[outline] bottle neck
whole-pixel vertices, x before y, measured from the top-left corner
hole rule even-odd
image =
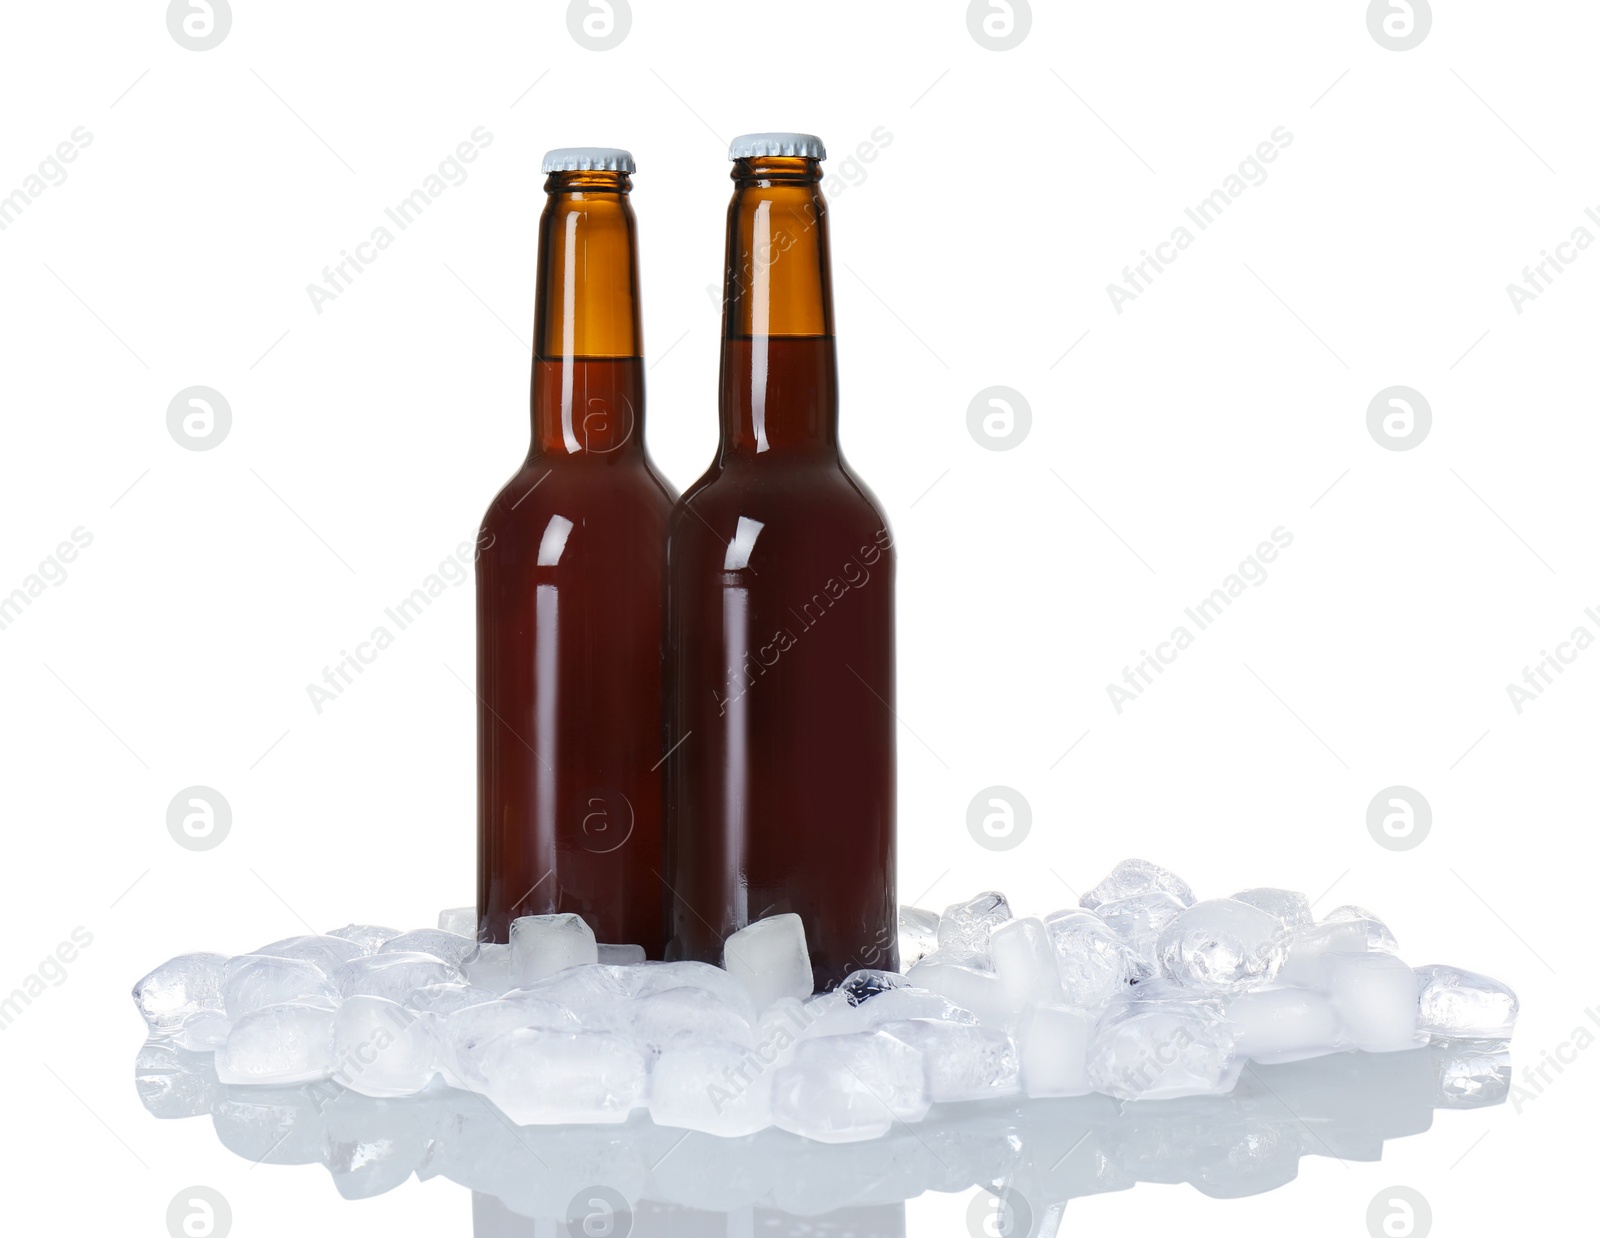
[[[636,221],[629,202],[630,176],[621,172],[577,171],[552,173],[546,183],[547,201],[540,224],[531,404],[534,454],[614,457],[643,453],[644,389],[639,308]]]
[[[734,162],[735,189],[728,216],[720,402],[723,455],[777,452],[837,451],[837,381],[826,205],[820,190],[821,170],[818,160],[795,157],[764,157]]]

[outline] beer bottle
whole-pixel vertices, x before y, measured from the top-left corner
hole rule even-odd
[[[809,134],[752,134],[732,143],[734,191],[728,216],[720,396],[720,446],[714,463],[675,506],[668,532],[667,850],[673,896],[668,956],[720,962],[724,938],[753,920],[786,911],[803,920],[817,991],[829,989],[855,968],[896,966],[893,549],[887,521],[876,499],[839,453],[836,362],[826,205],[819,187],[824,145]]]
[[[626,150],[578,148],[551,151],[544,159],[547,200],[540,223],[531,400],[532,444],[522,467],[492,502],[482,524],[477,567],[478,819],[478,907],[481,938],[504,943],[512,919],[524,915],[574,911],[585,920],[601,942],[642,945],[650,957],[662,956],[665,922],[661,866],[662,548],[674,495],[646,455],[635,217],[629,199],[634,162]]]

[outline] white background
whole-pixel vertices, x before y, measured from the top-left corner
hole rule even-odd
[[[960,2],[635,4],[629,36],[610,52],[580,47],[559,3],[245,3],[215,50],[191,52],[169,37],[161,2],[6,6],[0,50],[0,195],[16,189],[80,125],[93,141],[0,235],[6,447],[0,455],[0,594],[20,586],[77,526],[94,541],[0,636],[8,836],[0,990],[19,983],[79,925],[95,943],[7,1030],[9,1158],[29,1200],[73,1232],[160,1233],[175,1190],[206,1181],[232,1200],[236,1232],[467,1233],[466,1194],[442,1181],[351,1208],[315,1169],[252,1168],[218,1148],[207,1122],[149,1120],[129,1079],[141,1028],[126,989],[148,967],[184,949],[232,951],[353,919],[421,926],[474,892],[471,585],[452,589],[319,716],[305,689],[462,543],[524,452],[540,153],[555,144],[625,144],[637,156],[651,452],[681,489],[713,451],[726,139],[758,128],[813,130],[842,158],[881,126],[893,140],[832,195],[845,448],[889,511],[899,546],[902,897],[936,907],[992,886],[1029,911],[1066,905],[1125,854],[1161,860],[1209,896],[1269,883],[1376,909],[1411,962],[1453,961],[1507,979],[1522,995],[1518,1068],[1557,1048],[1600,999],[1590,942],[1568,936],[1591,922],[1598,652],[1585,653],[1518,715],[1505,689],[1600,603],[1592,533],[1597,436],[1593,352],[1600,253],[1587,251],[1519,315],[1505,287],[1600,208],[1593,65],[1600,12],[1587,3],[1441,3],[1420,46],[1397,53],[1369,35],[1363,1],[1035,5],[1030,34],[1010,52],[979,45]],[[1073,1202],[1067,1224],[1092,1233],[1194,1224],[1209,1232],[1362,1235],[1372,1195],[1398,1181],[1430,1198],[1438,1234],[1496,1234],[1536,1227],[1584,1204],[1597,1055],[1582,1055],[1528,1103],[1440,1118],[1373,1165],[1309,1159],[1290,1188],[1234,1202],[1161,1186]],[[1139,698],[1116,713],[1106,689],[1279,525],[1294,545]],[[494,137],[468,172],[320,315],[305,290],[481,125]],[[1282,125],[1294,141],[1145,293],[1116,312],[1106,289]],[[217,787],[233,806],[233,831],[215,851],[184,851],[166,831],[167,802],[191,783]],[[1433,806],[1432,833],[1413,851],[1386,850],[1366,830],[1367,803],[1392,783],[1416,787]],[[1031,803],[1033,833],[1007,854],[979,848],[965,828],[968,801],[998,783]],[[225,394],[233,428],[213,451],[183,450],[166,430],[168,401],[195,383]],[[1388,451],[1367,432],[1368,401],[1395,383],[1425,394],[1433,428],[1413,451]],[[995,383],[1026,396],[1032,431],[1011,451],[988,451],[967,432],[968,401]],[[912,1233],[955,1232],[962,1196],[913,1202]]]

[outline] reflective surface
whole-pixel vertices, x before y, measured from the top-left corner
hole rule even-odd
[[[636,1235],[853,1233],[858,1238],[905,1233],[902,1202],[927,1192],[974,1192],[973,1208],[998,1206],[977,1191],[1000,1191],[998,1204],[1019,1219],[1016,1236],[1056,1234],[1071,1199],[1151,1183],[1188,1183],[1209,1197],[1232,1198],[1270,1191],[1294,1180],[1302,1156],[1376,1162],[1387,1140],[1427,1132],[1435,1109],[1497,1106],[1508,1096],[1511,1060],[1503,1045],[1442,1044],[1391,1055],[1338,1054],[1294,1064],[1250,1067],[1229,1096],[1123,1104],[1103,1096],[1012,1104],[949,1106],[870,1144],[824,1145],[772,1130],[745,1139],[720,1139],[635,1120],[620,1126],[516,1127],[480,1097],[446,1088],[401,1101],[373,1100],[325,1083],[277,1090],[217,1084],[208,1058],[152,1042],[140,1054],[135,1078],[146,1109],[159,1118],[210,1116],[222,1145],[251,1163],[325,1166],[341,1196],[356,1200],[396,1189],[410,1178],[445,1177],[474,1192],[473,1214],[479,1238],[562,1234],[569,1218],[590,1216],[590,1232]]]

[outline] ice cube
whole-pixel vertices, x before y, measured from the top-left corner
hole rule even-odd
[[[133,986],[132,996],[152,1036],[168,1036],[177,1032],[189,1017],[204,1012],[218,1013],[224,1010],[223,989],[227,957],[212,953],[191,953],[177,956],[148,973]]]
[[[863,1002],[882,993],[905,986],[909,983],[904,974],[874,969],[862,969],[850,973],[838,987],[836,991],[844,995],[849,1005],[858,1006]]]
[[[461,972],[472,985],[497,994],[503,993],[514,987],[511,971],[512,963],[510,944],[502,943],[480,943],[475,951],[464,960],[461,966]]]
[[[248,954],[235,957],[226,963],[223,987],[223,1006],[229,1017],[236,1021],[246,1014],[267,1007],[311,999],[336,1000],[339,994],[337,986],[317,963],[304,959],[285,959],[272,956]]]
[[[1131,978],[1132,962],[1122,939],[1094,912],[1073,909],[1056,912],[1045,918],[1063,987],[1066,1002],[1079,1007],[1094,1008],[1106,1005],[1124,994]]]
[[[1087,909],[1096,909],[1107,903],[1118,902],[1135,896],[1159,893],[1171,895],[1183,906],[1191,905],[1195,900],[1191,889],[1181,878],[1153,863],[1139,859],[1127,859],[1116,865],[1108,876],[1080,898],[1080,907]]]
[[[762,1012],[753,1026],[758,1056],[763,1063],[773,1066],[787,1065],[792,1059],[795,1048],[813,1025],[807,1003],[794,998],[784,998],[771,1004]]]
[[[976,1024],[976,1016],[939,994],[907,984],[900,987],[879,992],[868,1000],[853,1004],[848,993],[838,990],[812,998],[802,1009],[806,1036],[836,1035],[876,1029],[888,1022],[915,1019],[939,1019],[949,1023]]]
[[[938,930],[940,917],[938,913],[910,906],[901,906],[898,912],[897,920],[899,957],[902,969],[906,970],[938,948]]]
[[[944,963],[925,960],[912,969],[907,978],[911,984],[943,996],[960,1008],[969,1011],[985,1024],[1003,1027],[1014,1013],[1000,977],[994,972],[981,970],[956,963]]]
[[[948,906],[940,917],[937,932],[937,944],[940,950],[969,954],[982,954],[986,952],[989,935],[996,926],[1012,919],[1012,911],[1004,895],[991,890],[964,902]]]
[[[335,1011],[332,1001],[319,1004],[284,1004],[254,1010],[237,1019],[224,1046],[215,1053],[215,1069],[221,1083],[287,1085],[328,1079],[334,1064],[332,1031]]]
[[[340,994],[346,998],[357,995],[383,996],[404,1004],[416,990],[432,985],[459,981],[462,975],[456,968],[429,954],[399,951],[365,956],[342,965],[335,977]]]
[[[1035,1006],[1024,1013],[1019,1023],[1016,1037],[1021,1083],[1030,1098],[1078,1096],[1091,1091],[1087,1073],[1087,1049],[1094,1022],[1085,1010],[1063,1005]]]
[[[1324,919],[1323,924],[1342,924],[1357,923],[1364,927],[1366,934],[1366,949],[1394,953],[1398,948],[1397,940],[1386,924],[1374,914],[1358,906],[1345,905],[1331,911]]]
[[[602,943],[597,945],[597,962],[609,965],[636,965],[644,963],[647,957],[645,949],[641,945],[631,944],[608,944]]]
[[[485,1046],[480,1063],[485,1082],[484,1093],[506,1116],[519,1125],[567,1123],[575,1124],[618,1123],[626,1121],[631,1110],[646,1103],[647,1067],[639,1051],[623,1038],[595,1033],[567,1033],[522,1029],[503,1034]]]
[[[797,914],[783,913],[756,921],[730,935],[723,944],[724,968],[744,987],[758,1012],[783,997],[805,998],[813,992],[813,977],[802,920]]]
[[[443,982],[418,988],[404,1001],[404,1005],[413,1012],[446,1015],[460,1009],[494,1000],[499,994],[464,983],[454,982]]]
[[[1296,932],[1313,924],[1313,917],[1309,901],[1304,894],[1294,891],[1264,887],[1245,890],[1233,895],[1233,900],[1254,906],[1274,916],[1291,932]]]
[[[518,917],[512,923],[510,931],[512,978],[518,985],[526,986],[570,967],[596,963],[598,959],[597,942],[592,928],[574,912]]]
[[[612,969],[611,976],[621,990],[637,997],[684,988],[699,990],[709,994],[738,1011],[748,1020],[753,1020],[759,1012],[752,1002],[744,985],[722,968],[698,961],[678,961],[665,963],[650,963],[644,966]]]
[[[1134,997],[1115,1004],[1101,1018],[1092,1037],[1088,1054],[1088,1072],[1095,1089],[1122,1099],[1160,1099],[1227,1092],[1236,1082],[1243,1062],[1235,1051],[1233,1034],[1223,1016],[1221,1003],[1207,998],[1178,1001]]]
[[[989,938],[989,951],[993,970],[1001,979],[1001,988],[1012,1013],[1019,1013],[1028,1004],[1062,1004],[1065,1000],[1057,959],[1049,931],[1041,919],[1030,916],[1009,920],[995,927]]]
[[[1187,905],[1172,894],[1157,890],[1103,903],[1098,906],[1097,913],[1122,943],[1127,953],[1130,982],[1146,979],[1160,972],[1159,946],[1161,934],[1172,920]]]
[[[1308,989],[1276,988],[1238,995],[1227,1007],[1227,1017],[1235,1032],[1237,1051],[1243,1056],[1262,1063],[1290,1062],[1331,1052],[1339,1047],[1340,1023],[1331,1001],[1325,994]]]
[[[793,1060],[775,1073],[772,1097],[773,1123],[783,1130],[824,1143],[842,1143],[874,1138],[887,1133],[895,1121],[914,1122],[922,1119],[930,1105],[920,1051],[880,1030],[803,1040],[796,1048]]]
[[[1484,1040],[1508,1039],[1511,1035],[1519,1012],[1519,999],[1508,986],[1487,976],[1445,965],[1425,965],[1416,969],[1418,988],[1418,1027],[1433,1037]]]
[[[465,960],[476,951],[478,943],[473,939],[439,929],[421,929],[399,934],[384,943],[377,953],[381,955],[403,952],[411,952],[428,954],[458,969]]]
[[[701,991],[685,987],[672,989],[625,1001],[597,1029],[624,1036],[652,1058],[666,1049],[681,1047],[699,1042],[720,1041],[754,1047],[754,1036],[750,1025],[736,1009]]]
[[[973,1024],[950,1023],[935,1019],[905,1019],[884,1023],[880,1029],[922,1052],[926,1087],[931,1102],[940,1103],[999,1098],[1015,1095],[1020,1091],[1018,1054],[1011,1037],[1001,1030]]]
[[[440,911],[437,922],[437,929],[475,939],[479,936],[479,918],[476,906],[449,909]]]
[[[436,1027],[436,1038],[440,1046],[438,1061],[442,1072],[455,1085],[480,1091],[487,1085],[480,1065],[486,1046],[510,1031],[528,1029],[563,1032],[581,1031],[581,1023],[570,1010],[552,1001],[520,992],[515,996],[463,1008],[440,1017]]]
[[[652,1120],[659,1126],[676,1127],[726,1137],[750,1136],[772,1124],[771,1099],[774,1069],[745,1044],[711,1041],[664,1050],[651,1069],[649,1109]]]
[[[1418,1006],[1418,976],[1395,955],[1385,953],[1331,954],[1325,957],[1324,985],[1341,1019],[1345,1044],[1374,1053],[1411,1049],[1417,1042]]]
[[[172,1044],[177,1047],[198,1052],[211,1052],[225,1043],[233,1022],[226,1014],[212,1011],[201,1011],[188,1017],[182,1026],[171,1038]]]
[[[369,924],[351,924],[338,929],[330,930],[326,935],[351,941],[359,947],[362,954],[370,955],[377,952],[384,942],[398,935],[400,930]]]
[[[1359,954],[1368,952],[1369,930],[1364,921],[1344,921],[1318,924],[1301,930],[1291,939],[1286,959],[1276,978],[1279,984],[1315,988],[1325,984],[1325,965],[1328,958],[1338,954]]]
[[[421,1092],[434,1077],[437,1048],[431,1015],[419,1015],[389,998],[360,994],[344,1000],[333,1022],[333,1080],[342,1086],[368,1097],[404,1097]]]
[[[252,954],[311,961],[330,976],[344,963],[363,954],[360,944],[346,939],[325,935],[300,935],[281,940],[259,948]]]
[[[1159,951],[1163,972],[1169,978],[1185,986],[1225,994],[1237,994],[1272,982],[1286,958],[1290,937],[1283,923],[1274,915],[1258,907],[1231,899],[1215,899],[1196,903],[1176,914],[1161,933]]]

